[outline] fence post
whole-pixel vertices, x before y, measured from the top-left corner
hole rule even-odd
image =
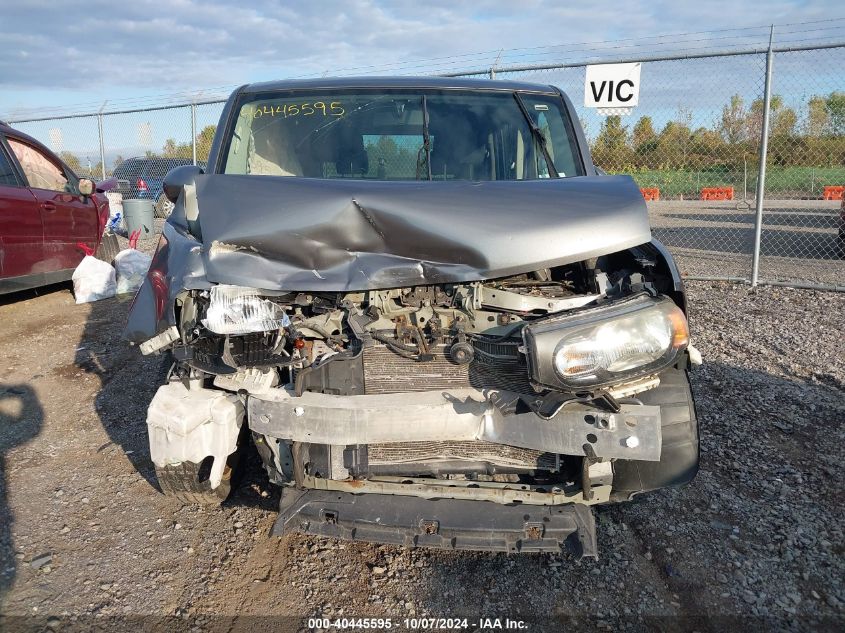
[[[768,138],[770,113],[773,54],[773,24],[770,29],[770,37],[766,60],[766,70],[764,90],[763,116],[759,157],[759,171],[756,192],[756,212],[754,242],[753,250],[751,283],[752,287],[756,287],[758,283],[763,215],[763,208],[765,184]]]
[[[748,159],[744,158],[744,166],[743,189],[743,201],[747,203],[747,186],[748,182],[747,177],[747,160]]]
[[[496,79],[496,67],[498,64],[504,49],[500,49],[495,60],[493,62],[489,70],[489,79]]]
[[[101,169],[102,179],[105,180],[106,178],[106,170],[104,146],[103,119],[103,116],[102,111],[97,114],[98,124],[99,145],[101,162]]]
[[[192,155],[193,165],[197,165],[197,152],[196,129],[196,104],[192,102],[191,105],[191,125],[192,147]]]

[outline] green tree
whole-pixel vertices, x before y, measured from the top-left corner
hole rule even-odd
[[[620,116],[616,115],[607,116],[601,126],[599,134],[596,140],[596,145],[599,149],[608,150],[617,150],[627,145],[628,135],[627,127],[622,125]]]
[[[764,98],[758,98],[752,102],[746,117],[746,126],[748,137],[753,141],[757,141],[761,138],[764,106]],[[780,106],[782,102],[782,98],[778,95],[771,96],[770,111],[775,112]]]
[[[722,136],[719,132],[702,127],[700,127],[691,134],[690,141],[690,148],[692,153],[707,155],[714,157],[721,153],[720,151],[724,143]]]
[[[794,134],[797,121],[797,115],[793,109],[785,106],[782,96],[778,95],[772,95],[770,103],[770,111],[769,116],[770,136],[789,136]],[[764,99],[756,99],[752,104],[747,117],[747,125],[750,139],[755,141],[761,138],[764,106]]]
[[[668,121],[658,136],[656,152],[665,165],[675,168],[686,167],[688,149],[691,137],[691,132],[687,124],[676,121]]]
[[[599,133],[592,148],[594,162],[610,173],[629,172],[635,165],[635,157],[633,152],[628,146],[628,131],[627,126],[622,126],[621,117],[616,114],[605,118],[601,125]]]
[[[197,161],[207,161],[213,139],[216,129],[216,125],[208,125],[203,128],[196,137],[197,155]]]
[[[75,173],[79,174],[82,170],[81,160],[74,154],[68,151],[63,151],[59,153],[59,158],[72,169]]]
[[[199,132],[196,137],[196,153],[198,161],[207,161],[216,128],[214,125],[208,125]],[[191,143],[178,143],[174,138],[167,138],[162,149],[162,156],[172,158],[184,158],[189,159],[193,157],[193,148]]]
[[[807,108],[807,115],[804,133],[809,136],[818,137],[822,136],[827,132],[829,121],[829,117],[827,109],[827,98],[818,95],[813,97],[808,101]]]
[[[172,138],[167,138],[163,147],[163,156],[170,158],[191,158],[193,153],[191,143],[179,144]]]
[[[643,116],[638,120],[633,129],[632,136],[632,141],[634,149],[638,151],[647,143],[649,143],[656,139],[657,134],[654,129],[651,117],[647,116]]]
[[[746,140],[747,136],[746,113],[742,97],[736,94],[731,97],[729,104],[723,107],[721,119],[718,127],[718,131],[726,142],[730,144],[735,144],[740,143]]]
[[[368,155],[368,161],[369,169],[377,178],[386,179],[393,177],[409,177],[415,174],[415,163],[402,153],[394,138],[387,136],[380,136],[376,142],[367,142],[365,149]]]
[[[830,121],[830,128],[829,133],[835,136],[840,136],[845,135],[845,92],[836,91],[830,94],[827,98],[825,104],[825,109]]]
[[[772,120],[772,135],[777,136],[783,136],[790,137],[795,135],[798,118],[794,110],[787,107],[779,110]]]

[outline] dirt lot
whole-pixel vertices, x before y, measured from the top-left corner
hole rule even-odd
[[[278,497],[253,460],[239,489],[222,508],[209,510],[181,506],[157,492],[147,447],[144,411],[165,370],[159,358],[144,358],[118,339],[129,302],[115,299],[77,307],[67,287],[0,299],[0,606],[0,630],[152,629],[159,630],[298,630],[310,616],[392,616],[396,626],[405,616],[469,617],[470,630],[484,629],[478,617],[525,619],[529,630],[562,630],[561,618],[575,618],[592,628],[719,631],[740,626],[763,630],[842,630],[845,599],[843,552],[843,421],[845,417],[845,294],[765,288],[755,292],[736,284],[691,282],[693,334],[706,362],[693,376],[701,423],[702,469],[696,481],[686,489],[662,491],[599,513],[600,560],[575,561],[567,556],[520,556],[409,550],[296,536],[269,538]]]

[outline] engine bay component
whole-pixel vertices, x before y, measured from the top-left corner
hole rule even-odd
[[[278,304],[262,297],[257,289],[223,285],[215,285],[208,291],[209,303],[203,325],[214,333],[234,335],[275,330],[287,327],[290,323],[289,317]]]
[[[599,297],[599,295],[580,295],[567,291],[567,287],[559,282],[549,281],[531,280],[534,282],[522,281],[506,282],[497,287],[486,285],[480,285],[479,302],[486,307],[495,308],[518,313],[554,313],[587,305]]]
[[[475,352],[473,347],[465,341],[458,341],[449,348],[449,356],[453,362],[459,365],[464,365],[469,364],[473,360]]]
[[[208,478],[212,490],[220,484],[226,465],[227,457],[237,450],[237,442],[244,416],[244,408],[237,396],[220,391],[204,389],[195,384],[193,390],[180,382],[171,382],[158,388],[148,410],[147,424],[150,441],[150,458],[156,466],[163,467],[189,462],[193,464],[200,464],[209,457],[213,458]]]

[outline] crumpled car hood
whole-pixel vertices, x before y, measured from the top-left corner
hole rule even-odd
[[[575,177],[549,180],[474,182],[399,182],[307,179],[263,176],[201,175],[184,190],[163,230],[163,240],[131,309],[123,337],[138,344],[176,325],[174,303],[183,290],[208,288],[216,282],[276,291],[341,292],[484,280],[580,261],[651,241],[646,205],[634,181],[628,176]]]
[[[196,178],[196,193],[207,281],[268,289],[300,291],[352,291],[490,279],[583,260],[648,242],[651,238],[646,206],[635,182],[628,176],[577,177],[547,180],[472,182],[463,181],[407,182],[308,179],[260,176],[206,175]]]

